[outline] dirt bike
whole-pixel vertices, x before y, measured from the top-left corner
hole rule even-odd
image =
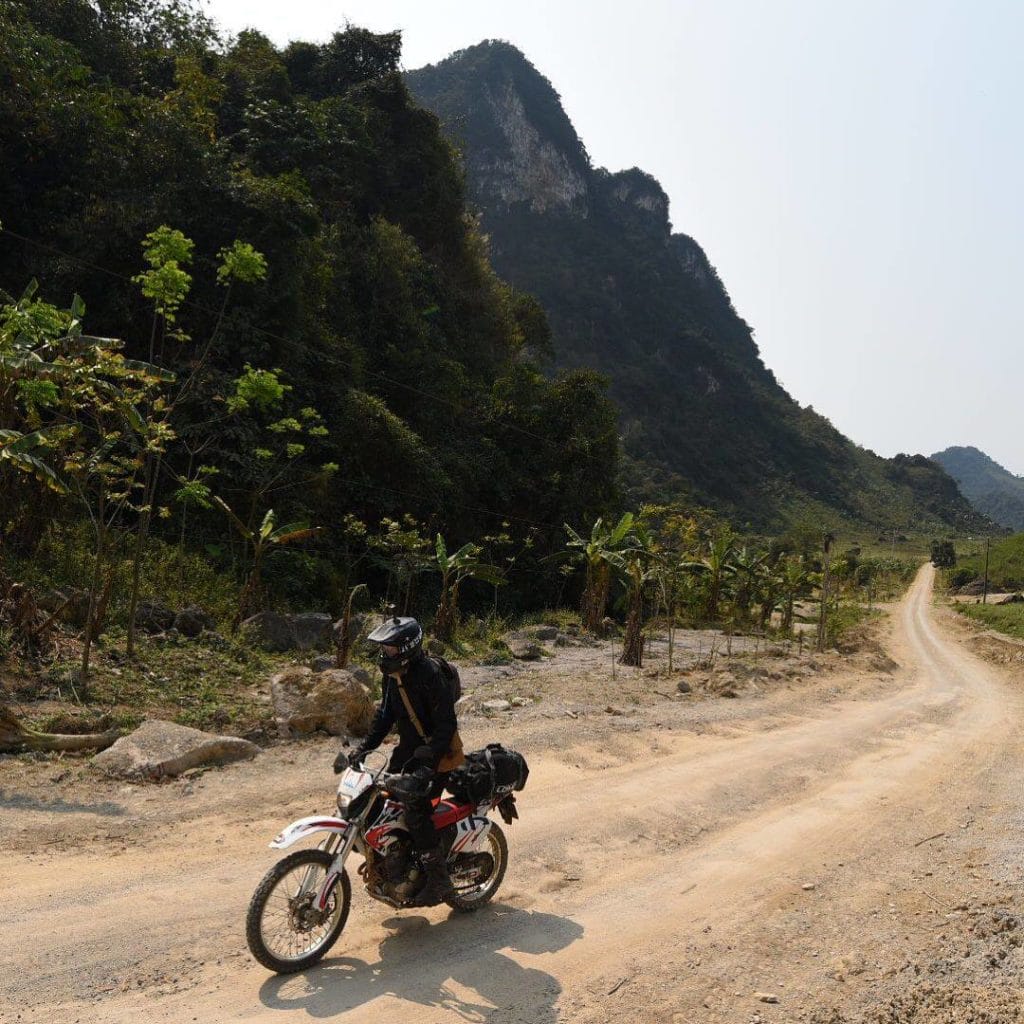
[[[325,833],[317,847],[300,849],[277,862],[264,876],[252,896],[247,913],[246,934],[249,948],[256,960],[270,970],[281,974],[301,971],[319,961],[335,944],[346,925],[353,891],[345,862],[353,851],[364,857],[357,870],[370,897],[399,909],[416,905],[424,874],[405,824],[403,805],[388,792],[389,784],[401,777],[386,773],[386,760],[378,770],[363,763],[342,773],[337,792],[338,816],[310,816],[291,823],[269,844],[272,849],[285,849],[315,834]],[[482,801],[437,800],[432,818],[439,833],[453,892],[444,902],[459,912],[473,912],[491,900],[505,876],[509,852],[503,831],[488,815],[496,809],[507,825],[518,816],[512,786],[499,786]]]

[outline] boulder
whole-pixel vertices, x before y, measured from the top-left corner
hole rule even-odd
[[[542,654],[542,649],[536,641],[525,637],[516,637],[507,639],[508,646],[512,656],[518,660],[537,660],[541,658]]]
[[[138,627],[147,633],[154,634],[163,632],[173,627],[176,617],[173,609],[155,600],[142,600],[138,605],[136,611],[136,623]]]
[[[499,713],[510,710],[512,706],[510,700],[500,699],[494,699],[483,702],[481,706],[484,713]]]
[[[328,650],[334,643],[333,624],[331,618],[327,613],[313,612],[307,612],[290,616],[292,630],[297,648],[301,650]]]
[[[1017,604],[1024,603],[1024,594],[1018,593],[1013,593],[1015,594],[1007,595],[998,602],[1001,605]]]
[[[267,610],[258,613],[243,621],[240,627],[243,633],[264,650],[271,652],[282,652],[294,649],[296,645],[295,634],[289,617]]]
[[[201,608],[197,606],[189,606],[177,613],[173,621],[173,628],[177,630],[179,634],[191,638],[197,638],[206,630],[214,630],[215,623],[211,616]]]
[[[57,611],[64,606],[68,599],[68,595],[63,591],[59,589],[44,590],[36,596],[37,607],[42,610],[51,614]]]
[[[556,640],[559,634],[559,630],[557,626],[549,625],[540,625],[529,630],[530,635],[535,639],[539,641],[548,642]]]
[[[246,740],[235,737],[211,734],[162,720],[152,720],[146,722],[130,734],[119,739],[110,747],[93,758],[92,763],[108,775],[119,778],[154,781],[166,777],[172,777],[195,767],[224,764],[253,757],[260,751],[256,745]]]
[[[274,675],[270,682],[271,699],[279,735],[283,738],[323,731],[331,735],[350,735],[363,736],[367,733],[374,711],[374,704],[369,686],[348,670],[335,668],[315,674],[307,667],[292,667]]]
[[[312,660],[311,665],[311,669],[313,673],[318,673],[330,670],[337,667],[336,658],[332,655],[319,655]]]
[[[65,622],[75,628],[84,628],[89,615],[89,605],[90,601],[88,591],[82,590],[75,590],[68,593],[68,601],[60,617]]]
[[[367,616],[362,614],[352,614],[349,620],[349,634],[350,642],[353,643],[362,635],[366,627]],[[341,646],[344,641],[343,631],[344,619],[340,618],[333,625],[333,639],[336,646]]]
[[[554,639],[554,647],[565,647],[570,646],[572,642],[569,636],[559,632]]]
[[[681,694],[689,694],[693,691],[691,685],[685,680],[680,680],[676,686],[677,692]]]

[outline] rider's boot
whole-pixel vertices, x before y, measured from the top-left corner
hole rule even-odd
[[[421,853],[419,858],[424,871],[424,884],[414,900],[413,906],[433,906],[443,901],[454,894],[454,889],[449,876],[446,865],[446,857],[439,848]]]

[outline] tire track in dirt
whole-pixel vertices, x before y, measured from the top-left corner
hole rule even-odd
[[[264,804],[242,832],[200,819],[156,847],[136,848],[113,860],[87,855],[67,858],[79,884],[65,889],[60,931],[53,928],[53,865],[23,864],[18,874],[19,910],[0,926],[0,942],[34,934],[34,945],[17,950],[13,997],[50,996],[43,1020],[74,1019],[86,1010],[93,1020],[262,1020],[326,1016],[343,1021],[472,1019],[542,1021],[614,1019],[612,988],[620,974],[634,999],[642,993],[646,1020],[671,1019],[676,1007],[698,1003],[716,973],[686,966],[713,956],[721,933],[757,946],[749,922],[788,904],[803,877],[814,877],[823,861],[880,863],[879,850],[904,848],[926,823],[944,821],[951,809],[949,779],[960,765],[962,791],[986,777],[1020,716],[1008,714],[1005,690],[978,661],[937,637],[930,616],[931,573],[924,569],[899,610],[895,643],[903,668],[892,677],[893,692],[874,699],[807,705],[803,716],[721,737],[656,732],[659,756],[595,772],[540,758],[522,802],[523,817],[510,832],[513,862],[499,904],[475,916],[447,918],[443,910],[393,916],[357,891],[349,929],[321,967],[293,980],[270,977],[238,953],[243,906],[268,856],[262,841],[284,822]],[[162,964],[170,978],[139,993],[101,990],[121,973],[160,977]]]

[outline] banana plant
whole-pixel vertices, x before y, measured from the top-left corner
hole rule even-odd
[[[708,622],[717,620],[725,583],[735,573],[734,556],[734,537],[728,530],[717,533],[711,540],[707,554],[703,559],[685,563],[684,568],[702,575],[705,579],[705,598],[703,612]]]
[[[584,628],[594,633],[601,633],[610,591],[610,557],[622,551],[629,543],[629,535],[634,525],[634,513],[626,512],[614,527],[610,526],[600,516],[593,524],[589,538],[585,538],[566,523],[564,527],[569,537],[567,545],[585,565],[586,577],[581,603],[581,617]]]
[[[605,559],[617,572],[626,590],[627,614],[625,633],[619,663],[628,666],[642,667],[644,638],[643,633],[643,619],[644,599],[650,585],[658,581],[660,568],[656,559],[656,543],[642,523],[634,524],[630,546],[620,551],[606,552]]]
[[[786,632],[791,630],[793,621],[795,600],[809,593],[814,581],[814,575],[802,555],[795,555],[786,559],[781,572],[781,588],[783,599],[781,629]]]
[[[434,633],[437,638],[447,642],[454,640],[458,629],[458,599],[460,586],[466,579],[477,579],[495,586],[504,585],[505,579],[500,568],[480,560],[482,549],[479,545],[467,543],[450,555],[442,535],[438,532],[430,568],[441,575],[441,593],[435,617]]]
[[[254,531],[218,496],[212,496],[213,502],[225,512],[236,529],[249,544],[252,561],[250,571],[239,598],[239,605],[232,625],[235,630],[251,609],[262,607],[263,593],[261,574],[264,557],[270,550],[307,539],[320,533],[320,527],[311,527],[307,522],[295,522],[275,528],[275,511],[268,508],[259,527]]]

